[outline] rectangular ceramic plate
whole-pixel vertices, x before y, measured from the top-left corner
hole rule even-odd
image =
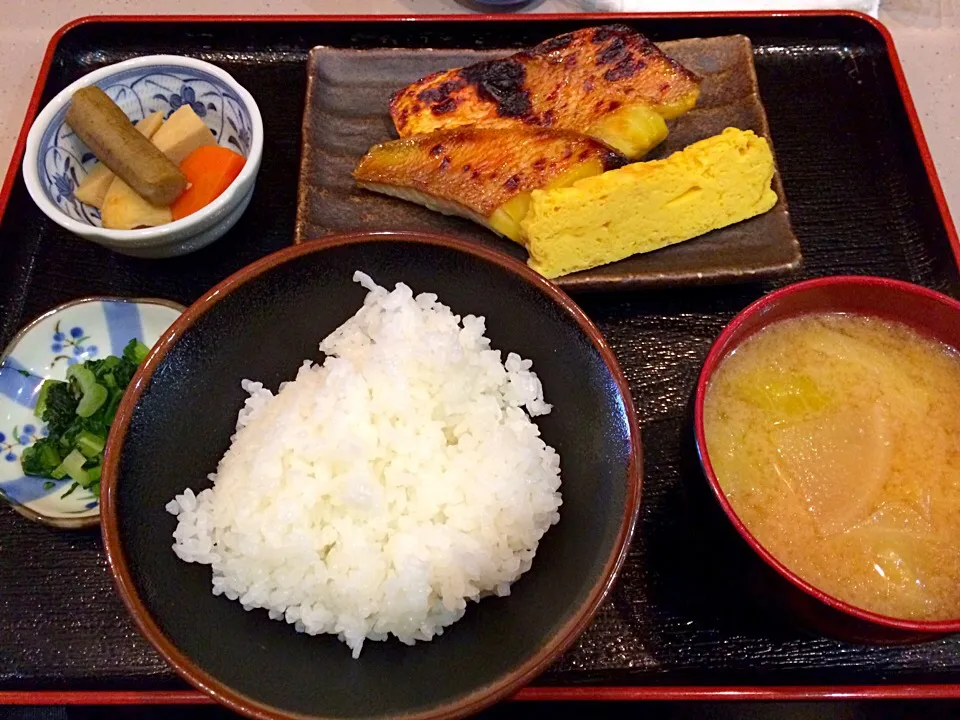
[[[24,130],[0,197],[0,348],[30,319],[62,302],[88,295],[156,296],[190,304],[224,276],[293,241],[308,53],[317,44],[351,50],[394,48],[494,49],[524,47],[560,33],[603,22],[627,22],[658,41],[746,34],[753,43],[757,75],[805,263],[788,279],[717,286],[583,295],[581,305],[603,332],[625,371],[643,428],[644,497],[634,542],[614,590],[580,641],[520,696],[534,699],[805,698],[960,697],[960,636],[907,647],[865,647],[814,636],[752,611],[738,573],[737,546],[706,532],[706,543],[725,557],[712,581],[696,538],[705,534],[688,512],[687,495],[704,485],[688,447],[691,431],[687,408],[701,363],[715,337],[734,314],[764,293],[795,279],[850,273],[884,275],[958,295],[957,241],[888,34],[863,15],[785,14],[768,15],[543,17],[522,15],[505,18],[213,18],[177,17],[93,18],[73,24],[52,40],[25,121],[25,130],[43,103],[72,81],[103,65],[146,54],[181,53],[214,62],[235,76],[258,100],[266,130],[263,161],[252,203],[239,224],[220,241],[190,256],[166,261],[135,260],[73,238],[45,218],[30,201],[19,170]],[[98,533],[55,533],[0,508],[0,702],[183,702],[199,699],[139,635],[114,591]]]
[[[524,249],[469,221],[432,212],[428,208],[356,188],[350,173],[370,146],[396,137],[387,109],[392,92],[433,72],[509,55],[511,50],[423,49],[349,49],[316,46],[309,55],[296,235],[298,243],[343,230],[410,230],[438,232],[466,237],[525,259]],[[559,278],[556,282],[567,290],[613,290],[643,287],[740,281],[789,273],[800,264],[800,248],[792,231],[779,173],[775,173],[772,186],[779,198],[775,207],[765,214],[678,245]],[[741,35],[700,39],[684,39],[662,43],[661,49],[704,79],[697,108],[670,123],[670,135],[647,159],[659,158],[733,126],[771,138],[757,83],[750,40]]]

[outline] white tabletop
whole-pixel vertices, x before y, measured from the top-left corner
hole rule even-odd
[[[0,167],[7,167],[48,40],[59,27],[77,17],[95,14],[149,14],[161,11],[165,14],[334,14],[347,11],[351,14],[393,14],[470,13],[476,11],[470,0],[350,0],[349,4],[338,0],[168,0],[159,4],[142,0],[0,0],[0,45],[5,51],[3,72],[0,76]],[[960,96],[960,0],[883,0],[880,16],[893,35],[953,216],[960,218],[960,154],[955,151],[960,132],[960,118],[957,107]],[[593,0],[534,0],[523,12],[576,12],[597,7]]]

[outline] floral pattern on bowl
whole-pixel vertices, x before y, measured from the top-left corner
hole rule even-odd
[[[122,354],[124,346],[134,337],[149,345],[153,345],[182,312],[183,306],[165,300],[109,298],[87,298],[68,303],[46,313],[20,331],[0,358],[0,495],[28,518],[59,527],[87,527],[97,524],[99,516],[99,499],[81,488],[67,494],[73,484],[70,480],[54,481],[24,475],[20,464],[22,450],[47,433],[46,426],[33,414],[37,395],[44,379],[64,379],[68,366],[91,359]]]
[[[190,106],[210,129],[219,144],[247,156],[251,146],[252,121],[247,108],[224,81],[199,69],[167,65],[145,68],[131,68],[107,77],[96,83],[135,123],[155,111],[162,111],[165,118],[184,105]],[[77,200],[74,195],[76,189],[98,160],[64,121],[68,106],[64,106],[46,128],[39,145],[37,159],[41,186],[49,199],[71,218],[85,224],[101,227],[100,211]]]

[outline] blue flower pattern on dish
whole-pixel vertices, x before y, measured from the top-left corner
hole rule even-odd
[[[58,202],[69,201],[74,201],[74,192],[78,184],[75,168],[70,165],[68,157],[64,157],[63,164],[64,168],[64,172],[60,174],[54,174],[52,178],[54,189],[56,190]]]
[[[113,299],[89,299],[62,307],[31,325],[0,360],[0,497],[47,514],[54,508],[58,516],[78,516],[98,511],[99,499],[78,491],[65,498],[60,497],[70,488],[70,480],[54,481],[24,475],[19,462],[23,449],[48,433],[47,427],[33,415],[37,394],[45,377],[64,378],[67,366],[104,354],[120,354],[130,338],[136,337],[151,345],[179,314],[179,310],[148,301],[142,303]]]
[[[70,329],[68,335],[60,330],[60,320],[55,326],[51,351],[58,354],[54,357],[52,365],[56,365],[61,360],[65,360],[68,366],[97,356],[98,350],[97,345],[82,345],[90,338],[84,334],[83,328],[75,326]],[[59,354],[65,352],[70,354]]]
[[[172,66],[158,66],[147,69],[133,68],[103,79],[98,86],[120,106],[134,123],[156,111],[163,111],[165,119],[182,106],[189,106],[201,117],[221,146],[228,147],[246,156],[250,148],[252,123],[248,110],[223,81],[199,70]],[[93,226],[101,226],[100,214],[97,210],[78,201],[73,193],[96,162],[95,157],[64,121],[66,111],[65,107],[51,122],[41,140],[38,152],[38,166],[41,184],[50,200],[74,220]]]
[[[16,453],[14,452],[15,448],[19,446],[19,442],[15,440],[12,441],[7,439],[7,437],[4,433],[0,432],[0,451],[3,455],[4,460],[11,462],[15,461],[17,457]]]
[[[47,434],[47,430],[45,426],[38,427],[33,424],[26,424],[22,427],[14,427],[12,432],[8,435],[0,431],[0,451],[5,462],[16,462],[19,458],[19,454],[18,448],[24,448],[33,443],[34,441]]]
[[[65,331],[61,328],[62,320],[57,320],[51,337],[52,341],[50,347],[51,352],[56,353],[49,364],[51,368],[55,367],[61,360],[65,360],[67,365],[73,365],[96,356],[98,349],[96,345],[84,345],[90,338],[79,325],[74,325]],[[29,423],[14,428],[10,435],[0,432],[0,453],[5,462],[18,462],[23,449],[48,433],[47,427],[41,423],[36,425]],[[42,486],[45,491],[57,488],[62,484],[37,478],[25,478],[29,482],[33,482]],[[99,500],[95,499],[84,503],[84,511],[99,506]],[[26,371],[18,371],[26,376]]]
[[[166,97],[161,94],[154,95],[154,99],[162,100],[168,103],[170,107],[170,112],[167,116],[181,107],[186,106],[191,107],[196,114],[201,118],[205,117],[208,108],[201,102],[197,102],[196,93],[192,87],[184,85],[179,93],[173,93]],[[217,107],[211,103],[211,110]]]
[[[249,125],[245,123],[244,116],[239,113],[236,114],[237,122],[229,116],[227,116],[227,121],[233,132],[227,138],[227,144],[233,145],[236,150],[245,156],[248,154],[251,141],[251,131]]]

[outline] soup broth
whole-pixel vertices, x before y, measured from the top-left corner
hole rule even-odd
[[[849,314],[817,314],[781,321],[757,333],[721,362],[707,390],[703,415],[708,453],[720,485],[742,522],[766,549],[803,579],[832,596],[869,611],[900,619],[939,620],[960,618],[960,354],[900,323]]]

